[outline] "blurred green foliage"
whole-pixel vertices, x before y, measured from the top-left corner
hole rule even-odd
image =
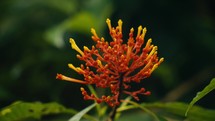
[[[152,76],[143,83],[147,89],[152,91],[152,96],[141,99],[144,101],[156,101],[163,100],[167,101],[178,100],[188,102],[192,100],[197,91],[205,86],[215,74],[215,51],[214,47],[215,43],[215,30],[214,1],[210,0],[206,1],[202,0],[184,0],[180,1],[162,0],[157,2],[145,0],[119,0],[115,1],[111,0],[50,0],[33,0],[29,1],[25,0],[9,0],[0,2],[0,50],[1,54],[0,73],[0,107],[3,107],[16,100],[49,102],[55,101],[70,107],[83,108],[85,104],[81,103],[83,100],[79,89],[80,85],[55,80],[55,75],[59,72],[79,78],[77,74],[67,68],[67,63],[80,64],[75,57],[76,53],[70,48],[69,39],[72,36],[80,47],[84,45],[88,46],[92,45],[90,29],[93,26],[97,31],[98,35],[109,38],[105,21],[109,17],[115,25],[119,19],[123,19],[124,36],[126,42],[129,30],[133,26],[136,30],[139,25],[146,26],[148,30],[146,38],[152,38],[154,44],[159,46],[159,56],[165,57],[165,62],[160,66]],[[205,107],[215,108],[214,99],[214,91],[207,96],[198,103]],[[176,97],[168,97],[169,91],[179,88],[175,93]]]

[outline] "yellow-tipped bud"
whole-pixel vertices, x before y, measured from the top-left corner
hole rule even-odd
[[[100,39],[99,38],[94,28],[91,28],[91,33],[93,34],[92,38],[96,40],[96,41]]]
[[[131,28],[130,31],[129,36],[130,36],[127,43],[128,43],[128,50],[127,53],[129,50],[130,52],[133,46],[134,40],[133,36],[134,28]]]
[[[164,58],[160,58],[159,62],[154,65],[153,67],[150,71],[151,74],[164,60]]]
[[[142,26],[139,26],[138,29],[137,37],[139,37],[142,30]]]
[[[108,18],[106,21],[107,24],[110,31],[111,31],[112,27],[111,24],[111,20]]]
[[[87,47],[85,46],[83,47],[85,51],[90,52],[91,50]]]
[[[105,41],[104,37],[101,37],[101,41],[104,42]]]
[[[152,39],[151,38],[149,39],[148,40],[145,47],[146,49],[150,48],[151,42],[152,44]]]
[[[97,60],[98,65],[101,67],[103,67],[102,62],[99,60]]]
[[[107,50],[111,50],[112,49],[111,46],[110,47],[109,45]]]
[[[122,23],[123,23],[121,19],[118,21],[119,32],[122,33]]]
[[[148,58],[149,60],[151,56],[155,53],[156,53],[157,49],[157,46],[154,46],[149,54],[145,60],[148,61]]]
[[[134,32],[134,28],[131,28],[130,31],[130,33],[133,33]]]
[[[144,27],[144,29],[142,31],[142,35],[141,36],[143,40],[147,31],[146,27]]]
[[[81,58],[81,57],[78,53],[76,56],[77,58]]]
[[[156,65],[155,63],[150,71],[150,75],[156,68],[157,70],[158,65],[157,62]]]
[[[76,67],[72,64],[68,64],[69,68],[70,68],[74,70],[79,73],[81,72],[85,72],[79,67]]]
[[[161,64],[164,60],[164,58],[160,58],[159,62],[157,63]]]
[[[84,74],[84,72],[80,67],[76,67],[78,73],[79,72],[83,72]]]
[[[75,39],[70,38],[70,41],[72,49],[76,50],[78,52],[83,56],[84,54],[77,45],[74,40]]]
[[[85,91],[85,90],[82,86],[80,89],[81,91]]]
[[[69,68],[73,69],[73,70],[77,71],[77,68],[72,64],[68,64]]]

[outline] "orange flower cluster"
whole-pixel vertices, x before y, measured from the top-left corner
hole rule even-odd
[[[72,38],[70,39],[71,47],[78,52],[77,58],[85,62],[85,65],[81,64],[80,67],[76,67],[72,64],[68,64],[69,68],[73,69],[78,73],[84,76],[84,80],[80,80],[68,77],[61,74],[57,74],[57,79],[69,81],[84,84],[92,84],[97,86],[95,87],[105,88],[109,88],[112,95],[106,96],[104,95],[100,98],[92,94],[89,95],[86,90],[82,86],[81,91],[85,100],[94,100],[98,102],[98,103],[105,102],[111,106],[115,106],[120,104],[120,97],[122,93],[130,95],[137,100],[139,100],[138,95],[150,95],[150,91],[146,91],[144,87],[136,91],[132,92],[128,90],[131,88],[130,83],[134,82],[138,83],[144,79],[150,76],[153,71],[163,62],[164,58],[158,58],[157,53],[157,47],[151,44],[152,40],[150,39],[147,41],[144,47],[142,47],[144,43],[144,39],[146,32],[146,28],[138,27],[138,31],[136,36],[134,39],[134,30],[132,27],[130,30],[129,36],[127,44],[123,41],[122,26],[122,22],[120,19],[118,22],[118,26],[114,28],[111,24],[111,22],[108,18],[106,21],[109,31],[113,41],[109,42],[105,41],[104,37],[99,38],[96,32],[92,27],[91,31],[93,35],[92,38],[96,43],[96,45],[91,47],[91,49],[85,46],[83,47],[83,51],[77,46],[75,42]],[[95,69],[97,71],[91,71]]]

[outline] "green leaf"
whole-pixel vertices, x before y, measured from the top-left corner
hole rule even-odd
[[[145,113],[141,112],[143,111],[135,110],[128,110],[130,111],[122,112],[122,115],[119,117],[120,118],[115,121],[155,121],[149,114]],[[164,121],[166,121],[165,119]]]
[[[188,112],[195,103],[206,95],[210,92],[215,89],[215,78],[213,78],[210,83],[210,84],[205,87],[202,91],[197,93],[197,94],[190,103],[186,111],[185,115],[186,117]]]
[[[81,118],[89,111],[96,106],[96,103],[95,103],[91,105],[81,111],[75,115],[71,118],[70,117],[69,121],[80,121]]]
[[[156,109],[161,111],[161,115],[163,115],[167,116],[172,117],[173,114],[176,118],[177,119],[186,119],[190,121],[215,121],[215,115],[214,117],[215,111],[215,110],[206,109],[198,106],[193,106],[193,107],[190,111],[189,115],[186,117],[185,118],[184,114],[187,108],[188,104],[179,102],[162,103],[159,102],[157,103],[147,103],[141,104],[144,106],[148,108],[151,108]]]
[[[142,110],[147,113],[154,118],[155,121],[160,121],[156,114],[148,109],[144,106],[132,101],[128,100],[125,100],[123,101],[131,104],[136,107],[141,109]],[[125,106],[122,106],[124,107],[121,107],[122,110]],[[118,109],[118,111],[119,111],[119,110]]]
[[[4,108],[0,111],[0,121],[14,121],[21,120],[32,119],[30,120],[37,119],[37,120],[41,119],[42,116],[52,114],[67,113],[74,114],[77,112],[71,109],[67,109],[63,106],[59,104],[54,102],[48,103],[42,104],[44,103],[36,102],[31,103],[18,101]]]
[[[149,109],[153,109],[156,111],[156,115],[157,115],[160,121],[165,121],[164,117],[170,120],[186,120],[184,119],[191,121],[215,121],[215,110],[206,109],[198,106],[192,106],[194,107],[190,110],[190,114],[186,117],[185,118],[184,114],[188,106],[188,104],[180,102],[174,102],[164,103],[159,102],[155,103],[143,103],[138,106],[136,105],[129,105],[119,108],[118,111],[128,111],[132,109],[137,109],[141,107],[143,107]]]

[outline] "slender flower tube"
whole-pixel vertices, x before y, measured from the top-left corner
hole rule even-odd
[[[130,30],[129,37],[127,43],[123,40],[122,25],[123,22],[120,19],[118,22],[118,26],[114,28],[111,24],[111,20],[107,18],[106,22],[109,29],[109,33],[113,40],[109,42],[102,37],[100,38],[97,34],[94,28],[91,29],[92,39],[96,44],[90,48],[84,46],[82,50],[78,47],[74,40],[75,39],[70,38],[71,47],[78,52],[77,57],[79,60],[84,61],[84,64],[81,64],[80,67],[76,67],[72,64],[68,64],[69,67],[84,77],[83,80],[76,79],[62,75],[63,74],[57,74],[56,78],[62,80],[83,84],[87,85],[90,84],[94,85],[98,88],[106,88],[110,90],[111,94],[106,96],[106,95],[100,96],[102,97],[97,97],[93,94],[89,94],[82,86],[81,91],[83,96],[85,100],[94,100],[99,103],[104,102],[111,106],[116,106],[120,104],[120,97],[122,93],[126,94],[131,95],[134,99],[139,100],[139,95],[150,95],[151,92],[142,87],[142,88],[135,91],[130,91],[132,87],[131,87],[130,83],[134,82],[139,83],[146,78],[148,78],[151,74],[164,60],[164,58],[158,58],[157,53],[158,47],[151,44],[153,39],[148,39],[144,46],[145,40],[146,28],[141,28],[143,27],[139,25],[136,37],[134,37],[134,30],[132,27]]]

